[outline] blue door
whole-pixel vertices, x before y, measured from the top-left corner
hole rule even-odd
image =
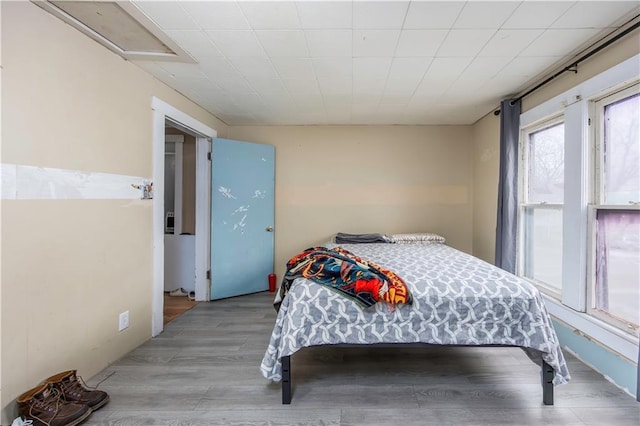
[[[268,290],[268,275],[273,272],[274,218],[274,165],[275,151],[274,146],[216,138],[212,144],[211,251],[211,299],[213,300]]]

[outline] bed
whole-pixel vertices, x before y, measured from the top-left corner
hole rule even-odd
[[[533,362],[540,366],[543,391],[543,404],[553,405],[553,386],[569,382],[570,376],[556,334],[539,291],[527,281],[472,256],[439,242],[418,242],[411,244],[375,243],[369,244],[339,244],[340,247],[392,271],[403,278],[412,295],[412,303],[390,306],[382,302],[364,309],[352,300],[331,289],[304,278],[295,279],[286,296],[282,299],[270,341],[260,367],[264,377],[273,381],[282,381],[283,405],[291,402],[291,355],[306,347],[329,345],[344,345],[419,344],[461,346],[496,346],[521,347]],[[326,244],[327,249],[335,248],[336,244]]]

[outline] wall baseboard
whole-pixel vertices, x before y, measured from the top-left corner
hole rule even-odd
[[[638,367],[633,363],[596,342],[585,337],[579,332],[569,325],[556,319],[553,319],[553,324],[563,349],[573,354],[584,363],[603,375],[607,379],[623,390],[637,399],[637,371]]]

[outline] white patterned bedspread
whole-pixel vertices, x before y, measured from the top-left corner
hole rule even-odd
[[[302,278],[296,279],[281,304],[268,348],[261,364],[262,373],[268,380],[281,381],[281,357],[291,355],[304,347],[333,344],[423,343],[449,345],[504,345],[521,346],[534,362],[540,364],[540,354],[555,371],[554,384],[566,383],[570,377],[555,331],[539,291],[528,282],[479,259],[442,244],[341,244],[340,246],[397,274],[405,280],[413,296],[413,305],[400,305],[391,310],[387,304],[379,303],[367,309],[363,309],[351,300],[326,287]]]

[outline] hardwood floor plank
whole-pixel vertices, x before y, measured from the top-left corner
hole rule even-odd
[[[542,399],[542,390],[540,385],[503,385],[460,385],[438,384],[440,385],[415,386],[417,399],[421,407],[430,408],[452,408],[456,407],[477,408],[493,407],[497,409],[504,408],[528,408],[540,406]]]
[[[594,408],[584,407],[571,409],[574,413],[585,425],[592,426],[607,425],[630,426],[636,426],[640,425],[640,403],[635,407],[631,407],[623,409],[617,408]]]
[[[600,408],[607,409],[615,407],[622,409],[627,407],[638,409],[640,405],[635,399],[603,378],[599,381],[582,383],[580,382],[571,382],[565,386],[556,387],[556,406],[562,407],[579,408]]]
[[[172,335],[166,335],[154,338],[144,343],[141,347],[162,348],[174,348],[178,349],[199,348],[203,350],[218,348],[226,348],[234,346],[238,347],[246,343],[247,338],[243,337],[235,337],[231,338],[223,335],[217,335],[209,333],[201,333],[200,337],[186,334],[175,333]]]
[[[340,425],[340,410],[331,409],[325,410],[306,410],[277,408],[272,410],[224,410],[187,412],[183,411],[161,411],[113,412],[106,419],[94,424],[109,425],[136,426],[140,425],[173,426],[179,425],[202,426],[217,426],[221,425],[230,426],[334,426]]]
[[[155,347],[141,346],[125,356],[118,361],[118,365],[124,366],[127,365],[141,365],[162,364],[166,364],[174,357],[180,353],[181,349],[173,347],[165,348],[167,347]]]
[[[309,383],[298,384],[294,382],[292,403],[297,407],[319,408],[324,407],[339,407],[343,408],[354,407],[369,407],[374,408],[383,405],[391,407],[399,407],[407,409],[417,408],[418,404],[413,387],[409,385],[389,385],[379,382],[375,388],[375,392],[371,392],[371,386],[367,385],[352,384],[341,382],[319,386]]]
[[[281,389],[279,383],[267,383],[262,386],[249,385],[239,386],[229,385],[229,386],[217,384],[209,388],[208,390],[199,401],[195,409],[207,411],[218,409],[264,409],[289,408],[281,404]],[[296,409],[303,408],[296,406]]]
[[[418,406],[412,386],[390,385],[378,384],[378,388],[375,393],[368,392],[371,386],[340,383],[332,385],[316,386],[299,385],[294,388],[295,402],[295,408],[316,408],[329,407],[334,408],[357,407],[375,407],[382,403],[386,405],[395,407],[414,408]],[[281,393],[279,384],[264,387],[248,386],[233,386],[227,387],[213,386],[207,393],[205,398],[198,405],[198,409],[210,409],[219,404],[224,407],[243,408],[266,408],[273,407],[273,404],[281,404]],[[238,398],[239,394],[247,397]]]
[[[160,410],[175,411],[193,411],[196,407],[198,403],[198,396],[206,393],[209,386],[150,386],[141,384],[140,386],[112,386],[102,388],[109,393],[112,398],[108,404],[109,411],[119,411],[142,410],[151,412]]]
[[[343,409],[341,420],[341,426],[376,426],[400,424],[404,426],[454,426],[466,424],[473,425],[501,425],[538,426],[542,425],[549,426],[581,426],[585,424],[569,409],[564,409],[542,407],[538,408],[518,409],[470,409],[466,408],[450,409],[431,409],[421,408],[413,410],[395,409]]]
[[[234,353],[227,352],[223,354],[208,354],[204,355],[193,352],[189,354],[181,354],[177,355],[170,360],[167,364],[178,366],[182,365],[187,366],[196,366],[201,365],[205,367],[212,366],[241,366],[254,364],[255,365],[259,364],[261,356],[255,353],[246,353],[238,351],[232,352]]]
[[[244,384],[264,384],[265,381],[260,374],[257,366],[233,366],[221,365],[216,367],[188,366],[144,365],[116,365],[109,369],[116,372],[101,384],[101,388],[111,386],[133,386],[141,384],[160,387],[165,386],[169,387],[190,386],[210,386],[216,382]]]

